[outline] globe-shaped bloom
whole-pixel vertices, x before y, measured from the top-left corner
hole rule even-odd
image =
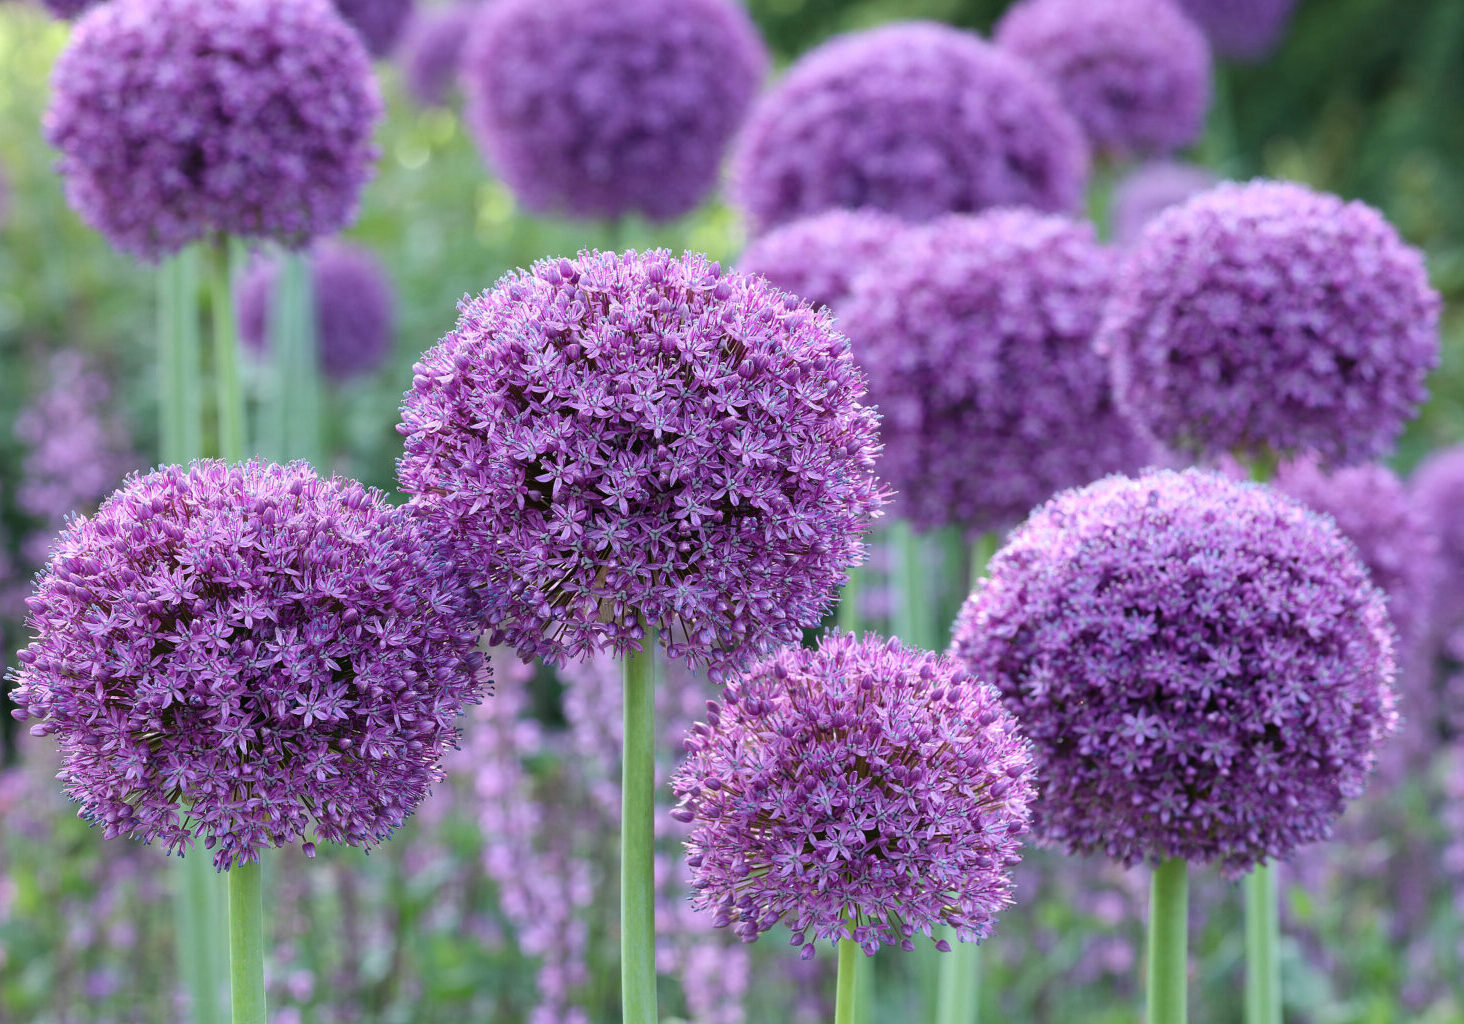
[[[1203,129],[1210,98],[1211,58],[1204,34],[1172,0],[1021,0],[1005,13],[994,32],[996,45],[1029,61],[1053,82],[1066,105],[1080,123],[1095,151],[1112,154],[1166,154],[1196,141]]]
[[[726,272],[700,255],[649,251],[542,261],[461,305],[458,326],[416,364],[399,431],[406,437],[398,479],[424,513],[443,519],[463,542],[466,569],[488,593],[493,640],[554,662],[608,648],[622,654],[640,647],[644,624],[656,626],[672,657],[719,671],[775,646],[800,640],[802,628],[815,625],[862,552],[861,536],[885,497],[873,474],[877,416],[860,403],[865,383],[831,317],[754,276]]]
[[[376,154],[370,138],[382,109],[367,55],[356,35],[323,0],[112,0],[81,18],[54,69],[52,102],[45,116],[46,138],[61,152],[59,166],[72,207],[118,248],[154,260],[215,232],[274,239],[293,245],[341,229],[352,219]]]
[[[416,0],[331,0],[343,19],[356,29],[372,55],[379,57],[389,54],[401,38],[410,20]]]
[[[1143,163],[1124,177],[1114,188],[1110,209],[1111,235],[1114,244],[1123,247],[1131,246],[1138,240],[1147,224],[1159,213],[1213,187],[1220,180],[1214,172],[1201,166],[1165,160]]]
[[[489,163],[525,205],[536,211],[611,218],[635,212],[660,221],[682,215],[697,206],[715,186],[725,148],[742,121],[766,72],[767,56],[761,39],[743,7],[734,0],[497,0],[485,6],[468,41],[461,72],[468,120]]]
[[[1225,183],[1157,216],[1122,261],[1096,345],[1112,358],[1117,399],[1164,443],[1207,457],[1229,452],[1248,457],[1312,451],[1329,463],[1354,463],[1385,455],[1426,396],[1425,377],[1438,361],[1439,297],[1429,284],[1423,260],[1373,208],[1290,183],[1259,180],[1244,184]]]
[[[455,717],[486,689],[487,673],[476,645],[480,631],[476,600],[443,554],[448,550],[411,513],[390,506],[382,494],[341,479],[319,480],[308,466],[205,461],[132,477],[89,518],[77,518],[64,530],[28,604],[34,640],[20,655],[11,697],[34,734],[54,736],[62,748],[65,788],[108,837],[126,835],[181,850],[200,836],[220,869],[255,859],[261,849],[305,840],[371,846],[399,826],[438,776],[438,760],[456,742]]]
[[[1109,288],[1111,256],[1100,247],[1090,226],[1062,216],[1015,209],[946,217],[905,231],[859,274],[839,314],[870,379],[870,398],[883,415],[881,431],[885,446],[878,472],[897,491],[900,512],[921,530],[956,524],[974,535],[1011,526],[1057,490],[1088,482],[1112,472],[1138,469],[1158,459],[1158,449],[1113,407],[1107,364],[1090,347]]]
[[[1381,739],[1394,727],[1394,643],[1384,598],[1333,521],[1270,489],[1193,470],[1111,478],[1054,497],[1016,530],[968,601],[957,622],[952,652],[967,669],[995,684],[1033,742],[1041,796],[1035,806],[1034,830],[1041,840],[1072,853],[1101,853],[1129,864],[1173,857],[1218,864],[1233,875],[1327,835],[1347,799],[1359,795]]]
[[[906,225],[898,217],[873,209],[834,209],[789,222],[756,238],[746,248],[736,264],[743,273],[761,274],[776,286],[836,312],[847,297],[855,275],[886,248]]]
[[[447,102],[457,80],[466,39],[479,8],[478,0],[460,0],[454,3],[418,9],[406,31],[399,57],[407,90],[416,102],[425,107],[442,106]]]
[[[793,219],[835,207],[877,207],[911,220],[925,220],[945,212],[971,212],[999,205],[1028,205],[1051,211],[1072,211],[1080,205],[1089,164],[1083,133],[1050,84],[1029,64],[969,33],[930,23],[905,23],[839,37],[805,55],[756,106],[735,148],[731,171],[733,200],[746,213],[753,235]]]
[[[1178,0],[1187,12],[1204,30],[1215,53],[1226,57],[1243,60],[1254,60],[1264,56],[1277,45],[1289,22],[1297,0]]]
[[[367,249],[334,240],[317,243],[310,252],[311,294],[314,305],[315,339],[321,371],[330,379],[340,381],[377,371],[390,354],[394,335],[394,303],[391,284],[382,265]],[[278,262],[258,258],[251,263],[236,286],[238,323],[241,340],[257,352],[268,348],[273,298],[279,274]]]
[[[1429,721],[1434,736],[1457,736],[1464,732],[1464,514],[1464,445],[1456,445],[1433,453],[1418,466],[1409,482],[1410,497],[1438,542],[1438,557],[1430,625],[1430,654],[1439,661],[1434,670],[1439,674],[1425,685],[1431,694]]]
[[[721,703],[708,701],[706,722],[694,726],[684,742],[689,755],[671,782],[680,805],[672,814],[692,825],[687,845],[695,908],[713,911],[715,925],[733,927],[746,942],[785,920],[808,958],[817,939],[851,938],[872,955],[882,944],[914,949],[913,938],[945,924],[963,941],[980,941],[992,931],[997,913],[1011,902],[1011,875],[1033,797],[1031,752],[996,691],[940,655],[901,646],[898,641],[834,633],[815,650],[784,649],[728,684]]]

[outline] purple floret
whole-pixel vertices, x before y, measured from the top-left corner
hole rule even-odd
[[[390,54],[402,36],[410,20],[416,0],[332,0],[341,17],[357,30],[372,56],[382,57]]]
[[[220,869],[253,860],[266,847],[322,841],[370,847],[399,826],[440,775],[438,760],[458,740],[454,723],[464,704],[480,700],[488,685],[476,600],[445,556],[447,548],[409,511],[391,507],[381,493],[342,479],[320,480],[308,466],[204,461],[132,477],[91,516],[70,522],[28,602],[33,641],[20,655],[11,698],[35,735],[54,735],[62,750],[67,792],[108,838],[125,835],[184,851],[199,837]]]
[[[871,209],[848,210],[835,209],[787,223],[751,241],[737,262],[739,271],[765,276],[773,285],[837,312],[847,298],[855,275],[889,246],[906,223],[892,215]]]
[[[834,633],[816,649],[785,649],[728,684],[721,703],[708,701],[706,722],[695,725],[684,742],[689,755],[671,782],[680,804],[673,816],[692,825],[687,850],[694,904],[750,942],[784,920],[806,959],[819,939],[851,938],[872,955],[883,944],[914,950],[914,935],[950,925],[961,941],[979,941],[990,935],[998,913],[1012,902],[1011,868],[1017,861],[1034,794],[1031,752],[996,691],[943,656],[901,646],[897,640]]]
[[[873,474],[877,416],[860,402],[865,383],[831,317],[754,276],[725,272],[698,253],[676,258],[663,251],[580,254],[577,259],[545,260],[506,277],[481,297],[462,301],[458,326],[417,363],[399,430],[406,438],[398,479],[424,513],[444,520],[463,542],[467,572],[492,593],[491,638],[555,663],[610,648],[620,655],[640,648],[646,623],[657,627],[670,655],[718,672],[782,644],[796,642],[822,615],[862,554],[862,534],[882,507],[884,495]]]
[[[329,379],[339,382],[376,371],[390,355],[394,334],[394,303],[391,285],[383,267],[369,250],[335,240],[317,243],[310,253],[311,294],[315,310],[315,338],[321,370]],[[237,284],[237,316],[241,340],[257,353],[268,349],[271,306],[280,268],[276,261],[255,259]]]
[[[1427,395],[1424,378],[1439,361],[1439,297],[1429,284],[1422,256],[1373,208],[1286,182],[1258,180],[1243,184],[1225,183],[1159,215],[1123,259],[1096,343],[1112,356],[1117,400],[1161,440],[1178,449],[1213,458],[1229,451],[1246,459],[1311,451],[1328,463],[1357,463],[1385,455]]]
[[[714,189],[726,145],[741,123],[767,70],[767,55],[759,34],[742,6],[733,0],[497,0],[485,5],[466,46],[462,71],[467,118],[489,163],[527,208],[604,219],[637,212],[657,221],[678,217],[694,208]]]
[[[44,123],[47,140],[60,151],[59,167],[72,208],[120,249],[154,261],[216,231],[297,245],[345,227],[353,218],[377,153],[370,137],[383,111],[367,55],[358,37],[323,0],[109,0],[79,20],[53,71],[53,95]]]
[[[995,683],[1033,743],[1040,777],[1033,829],[1042,841],[1071,853],[1100,853],[1128,864],[1174,857],[1217,864],[1232,877],[1328,835],[1347,800],[1360,794],[1381,740],[1394,728],[1394,640],[1383,595],[1333,521],[1270,489],[1191,469],[1112,478],[1056,496],[1020,527],[994,559],[958,618],[952,651],[967,669]]]
[[[1242,60],[1253,60],[1263,57],[1278,44],[1289,23],[1297,0],[1178,0],[1187,12],[1201,27],[1208,37],[1213,50],[1219,55]]]
[[[478,0],[463,0],[445,5],[418,8],[406,32],[399,58],[407,90],[418,104],[425,107],[443,106],[447,103],[457,81],[467,36],[480,7]]]
[[[1051,87],[1030,65],[969,33],[918,21],[838,37],[804,56],[756,106],[734,152],[731,171],[733,201],[744,210],[754,235],[791,220],[831,208],[875,207],[913,221],[1004,205],[1028,205],[1050,211],[1072,211],[1081,204],[1089,160],[1081,129]]]
[[[1127,247],[1136,243],[1151,220],[1161,212],[1215,186],[1220,179],[1213,171],[1197,165],[1161,160],[1143,164],[1126,175],[1114,188],[1110,210],[1112,242],[1117,246]]]
[[[906,231],[865,267],[840,311],[858,361],[869,374],[870,397],[883,416],[881,431],[885,449],[877,471],[896,490],[898,511],[922,531],[955,524],[973,535],[1009,527],[1056,491],[1120,471],[1137,470],[1161,458],[1158,448],[1113,407],[1107,364],[1090,347],[1109,288],[1111,256],[1100,247],[1089,224],[1027,210],[995,210],[979,215],[952,215]]]
[[[1203,129],[1210,98],[1211,62],[1209,47],[1202,32],[1172,0],[1021,0],[1005,13],[994,32],[996,45],[1029,61],[1053,82],[1070,112],[1077,118],[1096,152],[1120,156],[1168,154],[1197,140]]]

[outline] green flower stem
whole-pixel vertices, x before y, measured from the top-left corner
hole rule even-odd
[[[279,437],[279,456],[283,459],[304,459],[321,471],[325,471],[322,438],[321,391],[315,322],[308,261],[301,253],[287,252],[281,256],[275,287],[270,335],[275,372],[275,427]]]
[[[973,942],[961,942],[956,939],[954,929],[946,929],[946,937],[953,948],[941,958],[935,1019],[938,1024],[972,1024],[979,1019],[979,998],[981,959],[979,946]]]
[[[232,287],[232,251],[228,239],[222,237],[212,246],[209,270],[218,430],[217,443],[219,457],[230,463],[242,461],[245,456],[245,425],[243,393],[240,379],[238,346]]]
[[[858,608],[863,571],[861,567],[854,567],[849,570],[849,580],[841,592],[836,611],[836,625],[842,632],[855,633],[859,632],[860,620]]]
[[[1147,960],[1147,1024],[1187,1024],[1187,935],[1188,881],[1187,862],[1180,858],[1171,858],[1162,862],[1152,873]]]
[[[988,532],[980,535],[973,541],[969,584],[973,590],[977,583],[985,577],[987,568],[998,547],[1000,538],[996,532]]]
[[[623,683],[624,737],[623,742],[621,868],[621,967],[623,1024],[658,1024],[655,955],[653,855],[654,748],[655,630],[647,627],[641,649],[624,660]]]
[[[1267,863],[1255,868],[1244,880],[1246,973],[1244,1024],[1281,1024],[1281,991],[1278,954],[1279,930],[1277,887],[1273,864]]]
[[[921,536],[905,521],[899,521],[891,528],[891,538],[896,550],[895,567],[899,599],[893,622],[894,634],[906,645],[927,650],[933,648],[931,620],[930,582],[924,560],[924,548]]]
[[[861,951],[859,945],[850,938],[838,940],[838,963],[835,1017],[835,1024],[854,1024],[856,1017],[856,984],[855,980]]]
[[[263,958],[263,906],[260,864],[256,861],[236,865],[228,871],[229,905],[230,968],[233,1024],[266,1024]]]

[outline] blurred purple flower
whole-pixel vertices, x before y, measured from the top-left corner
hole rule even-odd
[[[1110,211],[1112,240],[1116,246],[1127,247],[1137,242],[1147,224],[1160,212],[1211,188],[1220,181],[1215,173],[1201,166],[1165,160],[1159,160],[1140,165],[1124,177],[1114,189]]]
[[[1178,0],[1204,31],[1217,55],[1243,60],[1254,60],[1263,57],[1278,44],[1288,25],[1297,0]]]
[[[818,214],[788,222],[752,240],[738,259],[737,268],[745,273],[762,275],[778,288],[791,292],[817,306],[827,306],[836,313],[848,296],[854,276],[870,261],[880,255],[906,225],[898,218],[874,209],[831,209]]]
[[[455,89],[467,36],[480,9],[479,0],[459,0],[446,4],[418,7],[406,31],[399,57],[407,90],[418,104],[425,107],[444,106]]]
[[[413,12],[416,0],[331,0],[341,17],[358,32],[370,53],[377,58],[388,55],[400,40]]]
[[[1464,445],[1455,445],[1433,453],[1418,466],[1408,484],[1412,500],[1439,544],[1437,572],[1432,600],[1428,657],[1434,661],[1426,690],[1432,697],[1418,699],[1429,711],[1426,721],[1436,736],[1453,739],[1464,735],[1464,513]]]

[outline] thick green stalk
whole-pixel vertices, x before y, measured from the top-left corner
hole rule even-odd
[[[1188,885],[1187,861],[1172,857],[1162,862],[1152,873],[1147,960],[1147,1024],[1187,1024],[1187,931]]]
[[[233,1024],[264,1024],[266,1018],[263,960],[263,904],[260,866],[257,860],[231,867],[228,873],[229,900],[230,969]]]
[[[219,239],[211,249],[209,265],[210,303],[212,319],[217,426],[217,445],[219,457],[230,463],[241,461],[245,455],[245,422],[243,392],[240,378],[238,345],[232,288],[232,268],[231,247],[227,239]]]
[[[1246,972],[1244,1024],[1281,1024],[1281,991],[1278,954],[1279,933],[1278,896],[1273,864],[1267,863],[1255,868],[1244,880]]]
[[[935,1018],[937,1024],[973,1024],[978,1020],[981,959],[980,948],[975,942],[958,942],[953,929],[945,936],[953,948],[941,958]]]
[[[860,619],[858,608],[863,571],[861,567],[854,567],[849,570],[849,580],[841,592],[836,612],[836,625],[842,632],[859,633]]]
[[[275,290],[270,333],[275,372],[276,424],[280,439],[279,454],[282,459],[304,459],[321,471],[325,471],[322,438],[321,387],[313,302],[308,259],[300,253],[288,252],[281,257]]]
[[[640,652],[629,655],[624,662],[623,680],[624,722],[622,786],[621,883],[621,967],[623,1024],[658,1024],[655,957],[653,854],[654,748],[655,630],[647,627]]]
[[[898,521],[891,529],[891,538],[895,548],[895,570],[898,600],[893,623],[895,635],[906,645],[928,650],[933,648],[931,617],[930,581],[924,559],[924,548],[921,536],[905,521]]]
[[[856,986],[855,981],[858,961],[861,951],[859,945],[849,938],[838,940],[838,966],[836,995],[835,1024],[854,1024],[856,1017]]]

